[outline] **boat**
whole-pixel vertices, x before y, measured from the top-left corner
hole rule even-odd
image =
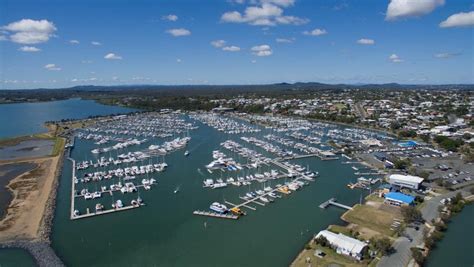
[[[218,213],[222,213],[220,214],[226,213],[228,209],[227,208],[226,206],[218,202],[215,202],[210,205],[210,210],[217,212]]]
[[[179,191],[179,187],[174,190],[174,194],[178,193]]]
[[[191,153],[189,151],[185,151],[184,154],[184,156],[187,156]]]

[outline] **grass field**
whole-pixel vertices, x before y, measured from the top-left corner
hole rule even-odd
[[[392,223],[395,218],[401,218],[399,212],[391,212],[388,210],[383,210],[383,209],[367,205],[355,205],[353,209],[345,213],[342,217],[342,219],[349,223],[356,224],[360,227],[362,227],[370,229],[388,237],[393,235],[395,233],[390,228]]]

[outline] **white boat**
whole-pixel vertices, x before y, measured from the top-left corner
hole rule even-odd
[[[189,151],[185,151],[184,154],[184,156],[187,156],[191,153]]]
[[[210,207],[211,210],[216,212],[219,213],[226,213],[227,211],[227,207],[224,205],[217,202],[215,202],[211,204]]]

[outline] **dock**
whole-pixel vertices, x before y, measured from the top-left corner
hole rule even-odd
[[[71,220],[75,220],[80,219],[87,218],[95,216],[109,214],[115,212],[124,211],[132,209],[138,208],[144,205],[144,204],[140,205],[133,205],[127,206],[120,208],[111,209],[107,210],[93,212],[89,212],[89,210],[88,208],[87,210],[88,212],[85,214],[83,214],[75,216],[72,213],[71,218]]]
[[[336,202],[336,198],[332,198],[326,201],[319,205],[320,208],[325,209],[329,206],[332,205],[348,210],[352,210],[352,207],[339,203]]]
[[[239,219],[239,216],[232,214],[224,214],[212,212],[204,211],[201,211],[197,210],[192,213],[195,215],[205,216],[212,217],[228,219],[232,219],[235,220]]]

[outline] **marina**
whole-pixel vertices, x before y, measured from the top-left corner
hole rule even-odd
[[[126,245],[119,241],[123,238],[153,244],[160,247],[161,267],[177,261],[169,247],[184,242],[190,235],[194,243],[205,244],[206,248],[187,252],[188,257],[177,260],[181,264],[194,264],[186,259],[206,256],[210,250],[223,251],[220,247],[214,246],[222,236],[236,231],[244,238],[252,238],[261,223],[273,221],[272,226],[257,232],[264,236],[274,236],[279,228],[289,224],[295,230],[279,234],[276,240],[297,244],[302,242],[294,239],[295,234],[306,240],[311,233],[300,235],[301,229],[324,227],[329,220],[338,221],[340,213],[339,209],[329,209],[320,214],[311,203],[337,196],[341,203],[355,203],[361,194],[347,189],[346,184],[357,177],[350,165],[341,164],[342,159],[324,160],[315,153],[308,153],[290,145],[285,145],[264,137],[270,134],[284,138],[285,142],[293,139],[285,133],[299,131],[305,134],[308,130],[300,129],[300,123],[321,131],[319,143],[311,143],[305,140],[292,140],[325,151],[331,151],[330,147],[325,147],[324,127],[300,122],[287,121],[291,126],[282,126],[267,128],[256,125],[249,126],[244,119],[219,115],[221,125],[227,120],[238,121],[232,131],[242,131],[242,133],[227,133],[194,119],[194,114],[169,114],[147,113],[139,115],[148,121],[166,121],[166,130],[147,133],[138,115],[123,116],[78,130],[76,134],[85,133],[94,135],[89,138],[75,138],[75,144],[71,151],[71,160],[66,161],[60,198],[67,194],[68,201],[58,202],[58,216],[53,238],[53,247],[66,255],[70,262],[92,262],[94,258],[84,255],[79,259],[74,252],[74,247],[86,245],[101,252],[109,263],[114,251],[125,249]],[[110,233],[99,230],[108,228],[111,222],[118,226],[131,225],[135,228],[147,228],[149,223],[154,223],[153,235],[149,236],[142,230],[137,230],[140,236],[116,228]],[[130,138],[139,140],[148,139],[144,143],[126,147],[119,151],[113,150],[97,154],[91,152],[95,149],[112,146]],[[182,148],[156,153],[166,142],[185,137],[191,138]],[[287,251],[269,262],[275,263],[289,261],[296,251]],[[140,259],[134,263],[147,265],[155,259],[140,253]],[[156,183],[151,186],[151,190],[145,190],[141,183],[142,179],[155,179]],[[61,235],[69,227],[74,227],[78,231],[66,240]],[[245,242],[233,240],[225,249],[239,249]],[[125,183],[132,183],[137,191],[122,193]],[[223,257],[215,257],[210,261],[215,263],[234,258],[227,255]],[[159,171],[152,171],[156,164],[164,164],[168,166]],[[171,235],[177,226],[182,224],[179,236]],[[266,265],[269,261],[255,255],[254,259]],[[139,199],[146,205],[132,205],[130,201]],[[308,211],[319,219],[307,221]],[[205,186],[205,180],[211,180],[218,186]],[[120,199],[123,206],[119,208],[111,207]],[[111,190],[110,185],[121,185],[120,189]],[[251,138],[252,142],[242,141],[241,136]],[[96,204],[104,205],[101,211],[96,211]],[[82,241],[82,236],[88,236],[92,241]],[[172,125],[172,120],[177,121],[176,131]],[[125,130],[120,121],[129,126]],[[84,199],[88,192],[92,198]],[[336,176],[348,179],[332,179]],[[188,129],[182,130],[183,125],[187,125]],[[282,157],[280,152],[289,153]],[[254,129],[250,133],[244,129]],[[207,115],[201,112],[200,117]],[[160,129],[156,126],[149,129]],[[94,237],[100,235],[100,240]]]

